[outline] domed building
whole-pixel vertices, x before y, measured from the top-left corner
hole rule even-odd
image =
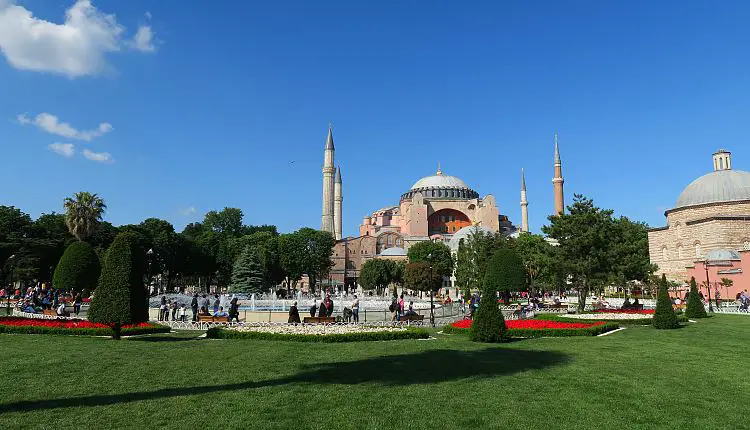
[[[728,261],[734,261],[730,266],[737,265],[750,257],[750,196],[750,172],[733,169],[730,151],[722,149],[713,154],[713,171],[698,178],[689,184],[678,197],[675,207],[665,212],[667,226],[652,229],[648,232],[650,261],[659,266],[659,273],[665,273],[669,279],[683,281],[694,275],[699,282],[705,281],[705,264],[715,267],[726,267]],[[738,255],[739,259],[724,260],[716,259],[721,255]],[[730,272],[721,274],[721,270],[714,270],[719,277],[732,277]],[[709,277],[709,282],[713,284],[721,279]],[[696,276],[697,272],[703,276]]]

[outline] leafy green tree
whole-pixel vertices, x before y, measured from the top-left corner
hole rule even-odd
[[[222,211],[211,211],[206,214],[204,218],[203,225],[207,228],[217,233],[230,237],[240,237],[245,231],[243,224],[243,214],[242,209],[225,207]]]
[[[424,262],[431,266],[436,274],[441,277],[451,276],[453,272],[454,262],[452,254],[449,247],[443,242],[423,241],[415,244],[410,247],[407,254],[409,263]]]
[[[556,274],[553,259],[553,247],[545,240],[543,236],[527,233],[523,233],[515,240],[515,249],[522,260],[526,272],[527,284],[532,290],[543,289],[552,289],[555,285],[555,280]]]
[[[297,283],[303,274],[307,274],[310,284],[310,291],[315,292],[317,281],[327,275],[333,265],[331,258],[335,241],[334,237],[328,232],[320,231],[309,228],[302,228],[293,233],[280,236],[280,262],[282,269],[293,285]]]
[[[102,220],[103,215],[107,207],[103,200],[98,195],[87,192],[78,192],[72,197],[65,198],[64,207],[66,211],[66,224],[71,234],[79,240],[87,240],[97,229]]]
[[[613,277],[616,263],[616,255],[613,244],[617,236],[611,210],[603,210],[593,205],[593,201],[580,195],[576,194],[572,205],[568,207],[568,213],[549,217],[551,225],[542,227],[543,232],[558,241],[559,245],[556,253],[561,270],[570,275],[579,296],[579,311],[584,309],[587,295],[592,288],[600,287]]]
[[[456,256],[456,281],[457,285],[461,290],[464,297],[467,298],[471,295],[471,289],[481,289],[487,269],[488,262],[495,250],[512,247],[514,244],[511,240],[500,234],[493,234],[479,228],[475,227],[466,239],[462,239],[463,247],[459,242],[459,249]]]
[[[279,235],[279,262],[285,277],[286,290],[292,290],[305,274],[304,261],[305,257],[303,254],[304,250],[304,246],[302,242],[302,238],[297,234],[293,233]]]
[[[70,290],[74,289],[79,292],[84,289],[92,291],[97,287],[101,270],[99,259],[92,246],[86,242],[76,241],[69,245],[63,254],[54,272],[53,281],[53,287],[60,289]]]
[[[623,283],[627,281],[636,281],[645,282],[657,269],[656,265],[651,263],[648,248],[648,227],[645,223],[632,221],[626,217],[621,217],[613,220],[614,226],[614,233],[611,238],[614,275],[615,279]]]
[[[32,227],[32,221],[30,216],[24,213],[19,209],[12,206],[0,206],[0,261],[5,262],[21,248],[23,239],[30,231]],[[5,271],[9,270],[9,266]]]
[[[664,274],[660,283],[657,298],[657,303],[654,315],[652,320],[653,326],[657,329],[671,329],[678,328],[679,324],[673,308],[671,300],[669,296],[668,289],[669,284]]]
[[[359,283],[366,289],[376,289],[377,293],[380,294],[384,288],[392,282],[397,269],[395,263],[390,260],[376,258],[366,261],[361,268],[359,278]]]
[[[92,300],[88,315],[90,321],[109,325],[113,330],[113,339],[119,339],[122,326],[128,324],[135,324],[148,321],[145,289],[142,281],[143,277],[142,268],[143,267],[141,250],[137,247],[134,236],[129,233],[120,233],[106,253],[97,291]]]
[[[506,327],[503,315],[497,304],[497,293],[501,291],[519,291],[525,284],[526,274],[523,262],[515,250],[507,248],[500,248],[495,251],[488,265],[487,272],[485,276],[480,305],[477,311],[472,324],[471,337],[474,342],[502,342],[506,336]]]
[[[456,253],[455,278],[455,286],[460,289],[464,297],[469,297],[470,295],[471,282],[472,278],[472,272],[470,251],[465,239],[460,239],[458,248]]]
[[[406,288],[421,291],[435,292],[442,286],[442,276],[435,270],[430,268],[429,263],[421,261],[416,262],[410,262],[406,264],[404,272],[404,284]]]
[[[701,300],[700,295],[698,291],[696,282],[694,277],[691,277],[690,284],[690,290],[688,296],[687,303],[685,311],[685,315],[689,318],[704,318],[708,317],[704,305],[703,300]]]
[[[235,293],[256,294],[261,292],[263,288],[264,278],[263,268],[260,259],[258,251],[253,245],[247,245],[234,264],[232,275],[232,282],[230,285],[230,292]]]

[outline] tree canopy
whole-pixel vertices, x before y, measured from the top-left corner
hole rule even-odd
[[[102,198],[95,193],[84,192],[77,192],[73,197],[66,198],[64,202],[64,206],[66,213],[66,224],[71,234],[79,240],[86,240],[97,230],[102,219],[107,206]]]

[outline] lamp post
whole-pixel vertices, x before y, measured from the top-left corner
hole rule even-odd
[[[10,284],[9,289],[6,293],[7,301],[7,308],[6,315],[10,317],[11,311],[10,300],[11,294],[11,290],[13,290],[13,283],[14,267],[12,263],[15,258],[15,254],[14,254],[9,257],[7,261],[9,262],[10,266]]]
[[[430,274],[429,272],[430,301],[430,323],[432,327],[435,327],[434,312],[433,296],[434,286],[432,285],[433,277],[432,254],[430,253],[427,257],[429,262],[429,266]]]
[[[146,253],[147,258],[148,262],[147,283],[146,288],[146,311],[148,316],[149,308],[149,301],[151,285],[151,268],[154,251],[150,248]]]
[[[711,291],[709,279],[708,263],[708,259],[706,258],[703,263],[704,263],[704,267],[706,274],[706,286],[708,294],[708,296],[709,312],[713,313],[713,307],[711,301]]]

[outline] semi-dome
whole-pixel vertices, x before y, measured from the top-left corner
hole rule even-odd
[[[494,235],[493,231],[485,227],[479,226],[466,226],[454,233],[449,242],[448,245],[451,250],[457,252],[461,239],[466,239],[476,231],[480,234],[487,235]]]
[[[695,180],[686,187],[679,196],[676,204],[675,209],[690,206],[711,203],[746,200],[750,200],[750,172],[727,169],[725,170],[717,170],[702,176]]]
[[[398,247],[392,247],[384,250],[378,255],[383,256],[393,256],[391,257],[400,256],[407,256],[407,253],[404,248]]]
[[[741,260],[739,253],[734,250],[730,249],[719,249],[709,251],[706,256],[706,260],[711,261],[737,261]]]

